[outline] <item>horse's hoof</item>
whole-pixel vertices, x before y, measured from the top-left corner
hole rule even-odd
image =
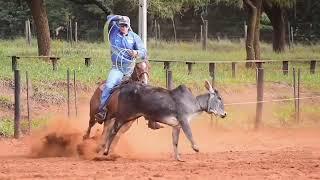
[[[199,152],[199,148],[195,145],[193,145],[192,148],[195,152]]]
[[[186,162],[184,160],[180,158],[180,156],[176,157],[175,156],[175,160],[177,160],[179,162]]]

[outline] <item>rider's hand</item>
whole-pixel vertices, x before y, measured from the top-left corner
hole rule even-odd
[[[130,50],[129,52],[130,56],[134,57],[134,58],[138,57],[138,52],[135,50]]]

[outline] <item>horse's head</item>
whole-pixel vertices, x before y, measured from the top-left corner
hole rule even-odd
[[[131,76],[132,80],[134,81],[138,81],[144,84],[148,84],[149,78],[149,73],[150,63],[149,65],[148,61],[141,61],[143,62],[136,63],[134,70]]]

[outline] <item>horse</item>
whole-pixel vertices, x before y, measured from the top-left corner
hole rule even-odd
[[[118,86],[114,88],[108,102],[107,106],[108,112],[106,117],[103,123],[110,122],[106,120],[110,117],[110,114],[112,114],[117,111],[117,98],[122,85],[123,84],[133,82],[140,82],[143,84],[148,84],[149,78],[149,71],[151,66],[150,65],[147,61],[143,61],[135,64],[134,70],[129,79],[125,80]],[[100,104],[100,99],[102,92],[103,89],[105,85],[106,81],[102,81],[96,89],[90,100],[90,102],[89,125],[85,134],[82,139],[86,139],[90,137],[91,128],[96,124],[95,114],[98,113]]]

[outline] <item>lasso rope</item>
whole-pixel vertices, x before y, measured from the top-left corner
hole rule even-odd
[[[104,28],[104,41],[106,44],[108,40],[109,43],[111,48],[111,56],[114,55],[116,55],[116,61],[115,65],[117,69],[119,69],[124,70],[123,65],[123,61],[129,62],[131,63],[129,67],[128,67],[130,72],[132,72],[133,71],[136,59],[134,57],[131,59],[126,58],[125,55],[128,55],[131,50],[132,49],[122,48],[112,44],[110,40],[110,35],[112,28],[117,24],[113,24],[109,30],[108,31],[109,24],[110,23],[106,22]],[[119,59],[120,57],[120,68],[118,63]],[[129,25],[130,30],[132,31],[131,27]]]

